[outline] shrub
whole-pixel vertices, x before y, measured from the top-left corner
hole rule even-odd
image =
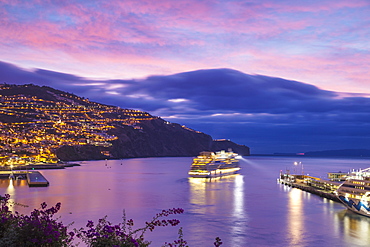
[[[6,195],[0,198],[0,206],[1,204],[0,213],[1,220],[0,235],[0,246],[38,246],[42,247],[57,246],[70,246],[74,236],[73,232],[67,232],[68,226],[63,225],[63,223],[58,222],[58,218],[54,219],[54,215],[60,210],[61,203],[58,203],[53,207],[46,209],[47,205],[46,203],[42,203],[40,209],[35,209],[28,215],[19,214],[18,212],[13,213],[9,210],[10,202],[9,203],[10,195]]]
[[[89,246],[94,247],[112,246],[123,247],[144,247],[149,246],[151,242],[144,239],[144,235],[146,231],[153,231],[156,227],[163,226],[176,226],[181,222],[176,219],[164,219],[160,220],[160,218],[175,214],[181,214],[184,210],[180,208],[174,208],[172,209],[164,210],[156,215],[150,222],[146,222],[144,228],[133,229],[134,223],[132,219],[127,220],[124,211],[123,218],[123,222],[115,225],[108,221],[107,220],[107,216],[99,220],[96,226],[93,221],[88,221],[86,228],[75,229],[76,236]],[[175,241],[182,241],[183,245],[170,245],[172,246],[185,247],[186,241],[182,240],[182,234],[180,239]]]
[[[15,204],[9,201],[10,195],[6,194],[4,197],[0,195],[0,246],[13,247],[23,246],[26,247],[55,247],[74,246],[73,241],[75,237],[91,247],[104,247],[108,246],[121,247],[147,247],[152,243],[144,239],[145,232],[152,231],[157,227],[176,226],[181,222],[176,219],[162,219],[170,215],[181,214],[185,211],[180,208],[176,208],[165,210],[155,215],[150,222],[145,222],[145,226],[137,229],[133,229],[134,223],[132,219],[127,220],[124,211],[122,223],[117,224],[113,224],[107,220],[107,216],[99,219],[97,225],[92,221],[88,221],[86,228],[75,229],[68,233],[68,228],[71,224],[65,225],[53,216],[61,209],[61,203],[57,203],[54,207],[48,208],[46,202],[42,203],[40,209],[35,209],[28,215],[19,214],[18,212],[13,213],[9,208]],[[182,228],[179,228],[179,238],[171,243],[165,242],[164,247],[188,247],[187,243],[183,238]],[[214,246],[219,247],[222,243],[220,238],[216,238]]]

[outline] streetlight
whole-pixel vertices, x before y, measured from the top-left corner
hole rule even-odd
[[[301,172],[303,176],[303,166],[302,162],[294,162],[295,172],[297,175],[297,166],[300,165],[301,165]]]

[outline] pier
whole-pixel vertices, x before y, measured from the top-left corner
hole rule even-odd
[[[49,183],[46,179],[40,172],[36,171],[31,171],[33,172],[29,172],[25,175],[27,175],[27,181],[29,186],[32,187],[45,187],[49,185]]]
[[[0,178],[7,179],[15,179],[13,180],[22,179],[26,179],[29,186],[30,187],[44,187],[49,186],[49,183],[47,179],[38,171],[0,171]]]
[[[280,174],[280,179],[279,177],[278,182],[293,188],[297,188],[302,190],[319,196],[325,198],[332,200],[336,202],[340,202],[334,193],[335,190],[341,185],[342,181],[334,181],[326,180],[315,177],[304,175],[302,175]]]

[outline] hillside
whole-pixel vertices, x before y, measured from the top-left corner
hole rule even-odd
[[[118,107],[96,103],[70,93],[65,92],[44,86],[40,87],[32,84],[18,85],[0,84],[0,147],[2,151],[1,156],[3,160],[9,158],[50,162],[57,159],[66,160],[115,159],[122,158],[145,157],[182,156],[195,156],[201,151],[207,150],[214,151],[230,148],[243,155],[249,155],[249,148],[243,145],[239,145],[229,141],[213,141],[211,136],[188,128],[179,124],[167,122],[159,117],[150,115],[149,113],[131,109],[123,109]]]

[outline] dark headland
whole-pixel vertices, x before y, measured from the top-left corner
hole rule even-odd
[[[13,157],[17,158],[38,159],[45,162],[48,156],[65,161],[83,160],[115,159],[141,157],[169,157],[194,156],[203,151],[216,151],[230,148],[241,155],[251,155],[248,146],[240,145],[228,140],[214,140],[211,136],[176,123],[169,122],[157,116],[153,116],[146,112],[96,103],[79,96],[44,86],[38,86],[30,84],[20,85],[0,84],[0,131],[1,137],[0,142],[1,156],[5,158]]]

